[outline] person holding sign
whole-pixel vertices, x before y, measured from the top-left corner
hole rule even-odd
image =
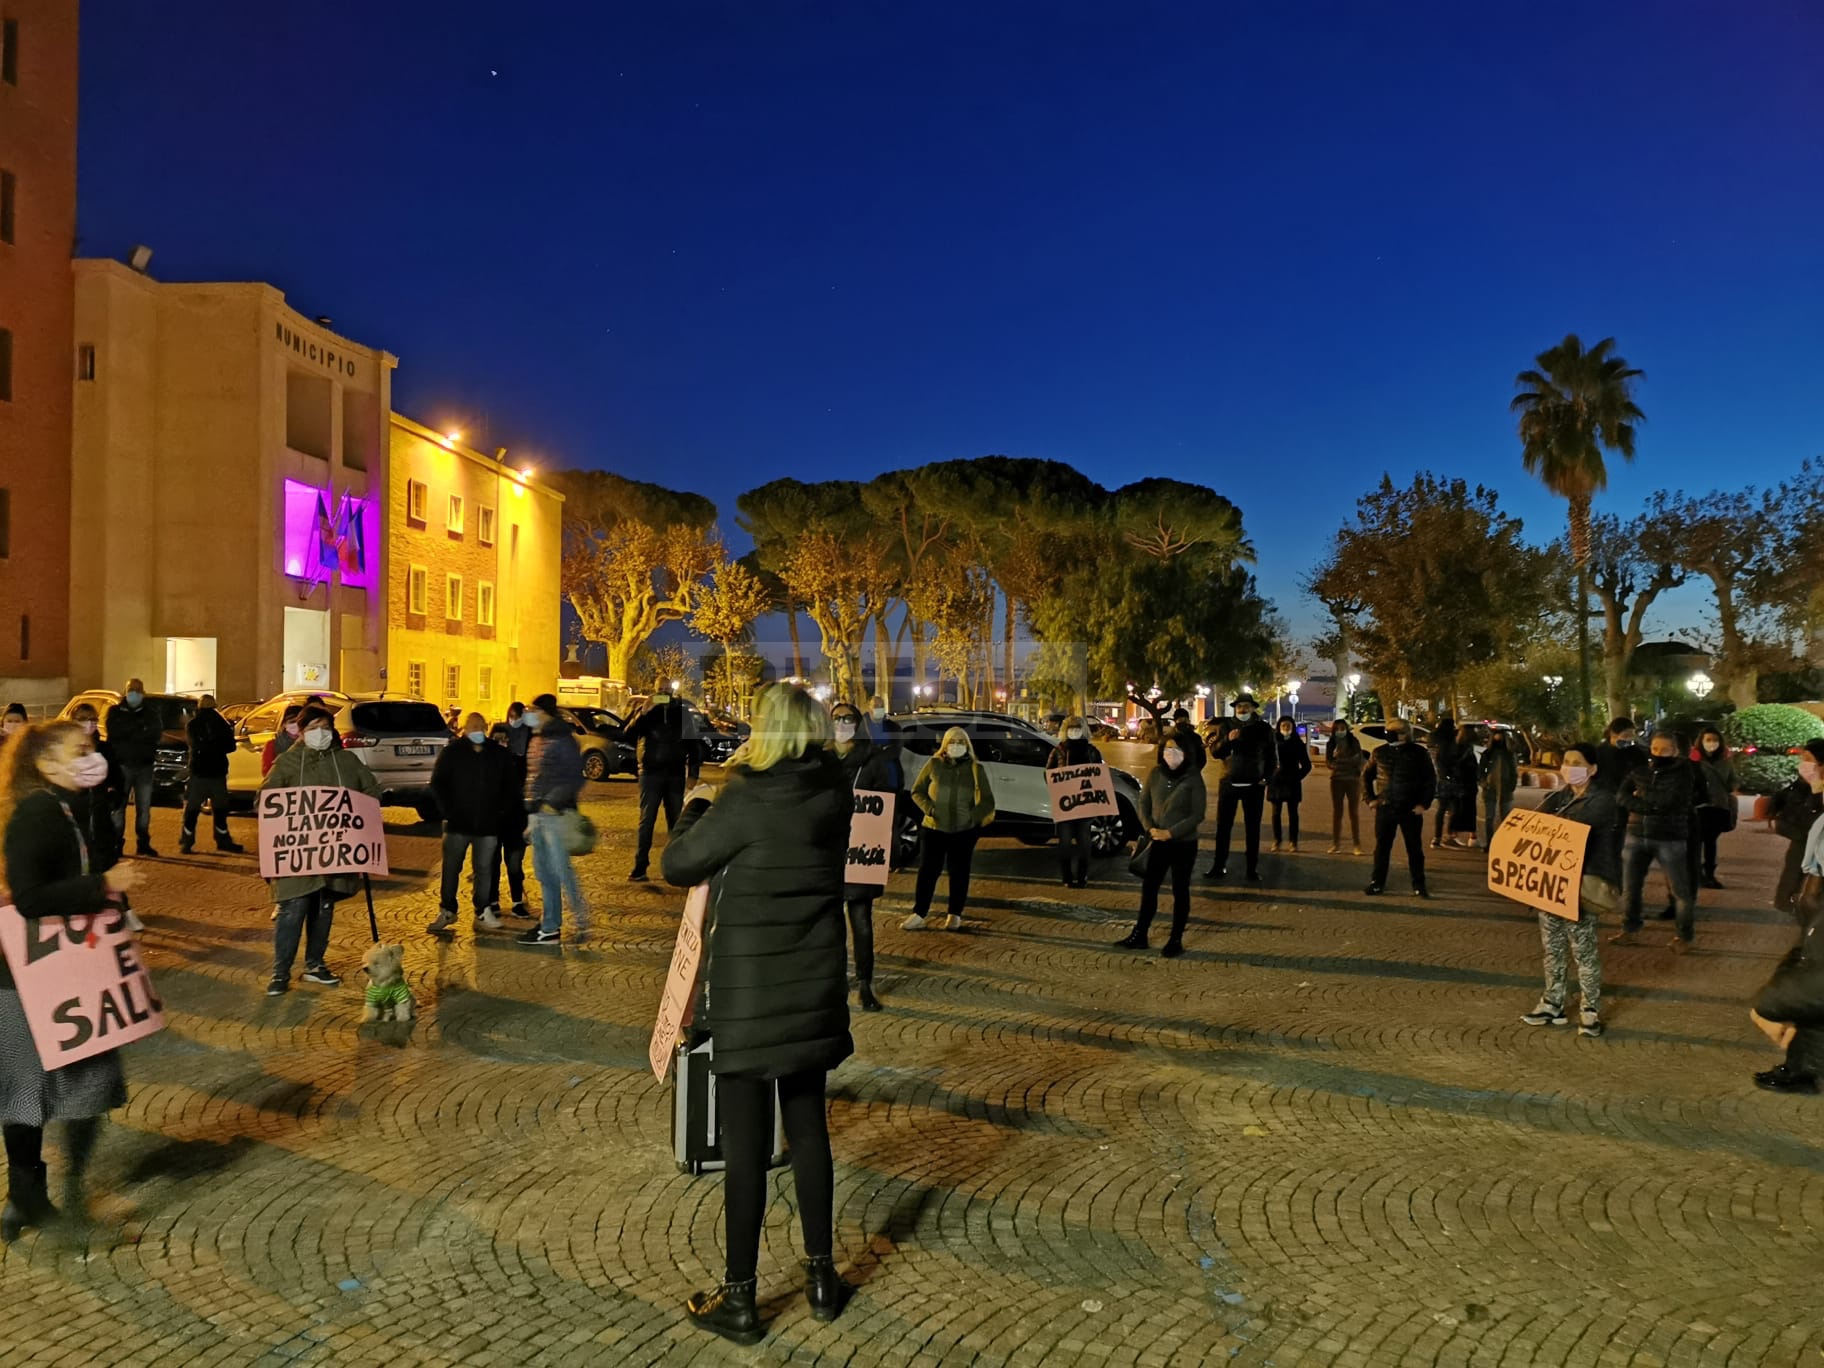
[[[1183,954],[1182,936],[1188,922],[1191,878],[1195,865],[1198,831],[1207,811],[1207,790],[1201,771],[1192,763],[1177,733],[1167,733],[1141,796],[1140,819],[1152,843],[1147,851],[1139,912],[1134,929],[1117,946],[1130,949],[1147,949],[1147,935],[1156,912],[1159,891],[1168,873],[1173,882],[1173,920],[1171,933],[1160,954],[1171,959]]]
[[[1062,879],[1066,887],[1086,887],[1093,853],[1090,817],[1059,819],[1054,812],[1054,823],[1059,849]],[[1088,739],[1087,729],[1081,717],[1072,716],[1066,719],[1060,730],[1060,740],[1046,763],[1047,771],[1103,764],[1101,753]],[[1202,746],[1198,743],[1197,753],[1201,758]]]
[[[1568,957],[1575,955],[1580,991],[1579,1035],[1596,1039],[1605,1031],[1600,1017],[1602,981],[1595,900],[1587,896],[1591,879],[1604,880],[1611,896],[1620,885],[1621,871],[1614,795],[1595,785],[1595,746],[1579,743],[1565,749],[1561,770],[1563,786],[1549,794],[1539,809],[1548,815],[1590,827],[1582,865],[1583,889],[1576,921],[1543,910],[1538,913],[1544,956],[1544,993],[1536,1007],[1521,1018],[1529,1026],[1567,1025]]]
[[[304,982],[325,987],[338,987],[342,980],[325,965],[335,903],[361,888],[359,875],[306,873],[270,879],[277,910],[274,926],[274,966],[266,995],[279,996],[289,991],[291,971],[302,939],[304,946]],[[334,723],[334,714],[325,704],[306,704],[299,713],[299,741],[278,756],[261,786],[262,790],[293,788],[347,788],[378,799],[382,793],[378,781],[362,760],[342,752]]]
[[[102,872],[91,865],[87,840],[72,811],[74,799],[106,780],[109,762],[95,751],[91,738],[73,722],[55,722],[18,732],[7,745],[0,767],[0,829],[4,834],[4,878],[14,909],[32,925],[46,918],[89,917],[107,910],[110,900],[138,886],[142,877],[132,865],[115,865]],[[42,1147],[45,1124],[66,1121],[65,1208],[79,1215],[83,1204],[83,1177],[98,1134],[100,1117],[128,1100],[118,1051],[103,1051],[47,1072],[37,1050],[9,962],[0,962],[0,1112],[8,1169],[8,1199],[0,1218],[0,1237],[11,1243],[27,1228],[41,1227],[58,1214],[49,1197]]]
[[[948,913],[944,929],[961,931],[970,882],[973,853],[983,829],[994,817],[994,795],[986,772],[976,760],[971,742],[962,728],[953,726],[944,733],[938,749],[914,782],[911,799],[924,815],[914,911],[901,925],[908,932],[925,929],[938,878],[947,870],[949,881]]]
[[[896,799],[898,792],[890,759],[866,732],[858,708],[843,702],[831,710],[835,753],[853,792],[882,793]],[[881,887],[875,884],[844,883],[844,905],[850,929],[858,999],[864,1011],[879,1011],[883,1009],[873,990],[874,948],[873,906]]]
[[[853,804],[840,762],[831,752],[832,723],[819,703],[799,687],[775,683],[758,695],[751,736],[728,761],[729,779],[719,796],[704,785],[693,791],[660,861],[665,880],[679,889],[711,883],[704,1007],[697,1022],[710,1030],[725,1159],[726,1272],[721,1285],[688,1298],[686,1311],[693,1324],[739,1344],[755,1344],[764,1336],[756,1304],[756,1271],[767,1193],[767,1161],[773,1133],[772,1090],[776,1082],[807,1254],[807,1298],[818,1321],[836,1319],[851,1292],[833,1263],[833,1168],[825,1094],[826,1074],[852,1053],[841,903]]]

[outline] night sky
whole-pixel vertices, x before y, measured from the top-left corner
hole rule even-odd
[[[893,467],[994,452],[1064,459],[1111,486],[1153,474],[1209,483],[1241,504],[1265,589],[1302,630],[1316,621],[1295,583],[1363,488],[1425,467],[1493,484],[1541,539],[1560,526],[1563,506],[1528,488],[1506,407],[1514,373],[1567,331],[1609,336],[1647,373],[1640,458],[1599,506],[1630,514],[1650,489],[1778,480],[1824,442],[1824,9],[1811,0],[1627,0],[1611,4],[981,3],[406,3],[84,0],[80,254],[116,256],[145,241],[160,279],[263,279],[349,337],[397,353],[396,406],[539,465],[596,465],[710,494],[735,542],[734,495],[775,476],[864,478]],[[1662,629],[1702,607],[1689,596]]]

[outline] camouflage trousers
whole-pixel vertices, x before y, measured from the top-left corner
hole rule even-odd
[[[1587,911],[1575,922],[1543,912],[1538,915],[1544,954],[1544,1000],[1555,1006],[1564,1006],[1567,996],[1569,959],[1575,955],[1581,991],[1581,1006],[1584,1011],[1600,1012],[1602,982],[1596,917]]]

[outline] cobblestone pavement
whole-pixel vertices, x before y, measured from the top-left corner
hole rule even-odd
[[[669,1161],[669,1095],[646,1070],[646,1043],[682,899],[668,890],[628,888],[632,785],[594,786],[605,847],[584,863],[599,935],[586,948],[517,948],[504,931],[431,940],[434,846],[422,827],[395,830],[381,932],[404,943],[422,1018],[411,1025],[358,1025],[363,916],[345,903],[331,956],[350,984],[267,1000],[268,902],[250,860],[201,855],[160,861],[140,901],[171,1028],[130,1052],[131,1102],[103,1135],[95,1227],[31,1235],[0,1257],[0,1360],[8,1364],[973,1364],[1702,1365],[1817,1364],[1823,1344],[1824,1100],[1758,1094],[1747,1076],[1774,1059],[1746,1022],[1745,1003],[1793,936],[1766,904],[1778,840],[1746,828],[1724,839],[1725,893],[1705,893],[1696,954],[1676,960],[1655,922],[1650,945],[1606,954],[1612,1033],[1599,1042],[1518,1022],[1538,994],[1539,944],[1534,917],[1485,893],[1473,853],[1434,858],[1434,901],[1362,898],[1367,860],[1316,853],[1266,858],[1266,888],[1198,885],[1188,956],[1174,962],[1112,949],[1137,896],[1122,862],[1109,862],[1083,892],[1061,889],[1050,852],[997,841],[983,850],[968,934],[902,933],[899,881],[881,913],[883,1014],[854,1019],[859,1054],[831,1079],[839,1261],[862,1290],[838,1323],[819,1326],[803,1307],[790,1194],[772,1203],[760,1270],[770,1338],[741,1351],[683,1325],[679,1299],[720,1272],[720,1181],[680,1175]],[[158,844],[175,852],[175,813],[162,811]],[[1306,827],[1329,829],[1319,784]]]

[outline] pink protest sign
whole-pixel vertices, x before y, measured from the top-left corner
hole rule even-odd
[[[261,876],[266,878],[340,874],[387,875],[387,852],[380,801],[358,791],[335,786],[262,789],[257,800]]]
[[[46,1070],[53,1070],[151,1035],[163,1028],[162,1003],[154,990],[124,909],[109,906],[88,917],[26,919],[10,906],[0,907],[0,946],[11,969],[37,1051]]]
[[[649,1048],[649,1062],[660,1083],[666,1078],[677,1043],[683,1030],[692,1021],[703,948],[704,929],[709,898],[709,885],[703,884],[693,889],[687,899],[657,1019]]]
[[[1045,771],[1053,822],[1063,822],[1103,816],[1114,816],[1118,813],[1112,781],[1107,767],[1101,763]]]
[[[873,885],[884,888],[888,882],[890,867],[889,855],[893,833],[895,795],[882,791],[855,790],[845,881],[857,885]]]

